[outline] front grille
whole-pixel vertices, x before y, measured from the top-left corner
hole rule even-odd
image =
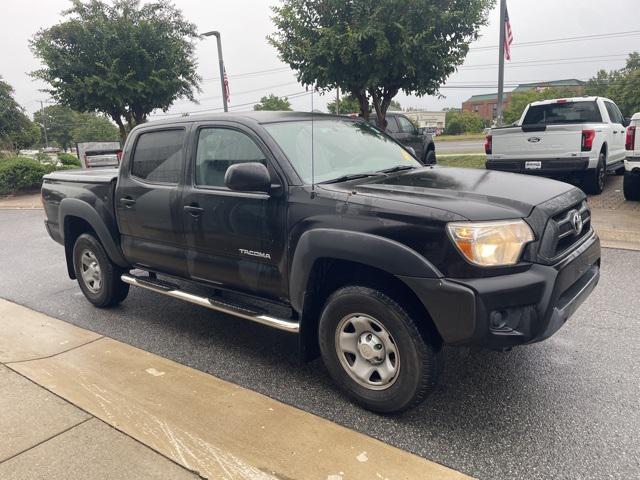
[[[540,254],[549,260],[558,259],[571,251],[591,230],[591,214],[586,201],[582,201],[555,214],[551,217],[545,228],[540,247]],[[574,223],[575,212],[579,214],[582,224],[582,229],[577,233]]]

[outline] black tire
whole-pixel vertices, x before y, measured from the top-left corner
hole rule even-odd
[[[123,301],[127,296],[129,291],[129,284],[122,282],[121,277],[123,270],[112,262],[109,258],[100,242],[93,236],[89,234],[82,234],[76,240],[73,251],[74,270],[79,285],[86,298],[96,307],[104,308],[116,305]],[[100,281],[87,281],[84,274],[90,268],[95,272],[95,267],[85,268],[83,260],[85,264],[89,262],[95,263],[99,271],[96,278]]]
[[[431,149],[432,150],[428,150],[425,156],[425,162],[424,160],[425,165],[435,165],[437,162],[435,150]]]
[[[319,342],[323,360],[331,376],[340,389],[356,402],[365,408],[379,413],[393,413],[410,409],[424,400],[436,384],[437,373],[436,350],[433,345],[424,340],[415,323],[406,310],[384,293],[367,287],[357,286],[347,286],[336,291],[326,301],[319,325]],[[339,353],[336,346],[339,342],[338,337],[344,321],[354,316],[371,318],[388,332],[387,338],[397,351],[397,357],[385,349],[385,367],[387,358],[395,357],[397,372],[391,382],[385,386],[365,386],[353,377],[354,373],[349,373],[345,362],[349,362],[348,355],[352,355],[355,366],[356,354]],[[360,333],[356,330],[352,333],[346,333],[357,339],[365,338],[368,333]],[[385,332],[370,330],[383,338]],[[375,372],[368,377],[370,382],[377,373]],[[360,348],[358,340],[354,348]]]
[[[599,160],[596,168],[587,170],[584,177],[583,186],[585,193],[593,195],[598,195],[603,192],[606,180],[606,172],[605,165],[606,157],[604,152],[601,152],[599,156]]]
[[[626,172],[624,177],[623,184],[623,191],[625,199],[629,201],[640,201],[640,177],[637,175],[633,175],[627,172]]]

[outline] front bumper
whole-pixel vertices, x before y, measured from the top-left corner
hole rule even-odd
[[[528,159],[488,159],[485,167],[489,170],[493,170],[518,173],[538,175],[564,175],[587,170],[590,165],[590,157],[585,157],[565,158],[552,158],[538,159],[534,158]],[[531,165],[531,162],[539,162],[540,168],[527,168],[527,165]]]
[[[446,344],[502,349],[545,340],[558,331],[591,293],[599,281],[600,271],[600,242],[595,232],[591,232],[576,250],[555,265],[532,264],[526,271],[502,276],[472,279],[423,279],[404,277],[403,281],[412,289],[424,304],[441,336]]]

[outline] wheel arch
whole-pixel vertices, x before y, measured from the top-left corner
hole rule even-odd
[[[325,229],[306,231],[300,239],[293,259],[290,280],[290,298],[292,307],[297,311],[301,319],[299,342],[302,358],[306,360],[313,358],[318,354],[317,328],[321,312],[327,297],[339,288],[353,284],[375,288],[387,294],[424,321],[418,322],[425,336],[441,340],[429,313],[414,291],[399,277],[404,276],[410,277],[441,278],[442,274],[431,264],[416,252],[395,241],[369,234]]]
[[[61,227],[62,238],[65,248],[65,253],[67,264],[67,268],[70,278],[75,279],[75,273],[73,267],[73,249],[75,242],[80,235],[84,233],[89,233],[93,235],[100,241],[112,262],[121,267],[127,267],[128,263],[124,257],[121,250],[109,229],[104,221],[90,204],[75,198],[69,198],[61,200],[59,212],[59,220]]]

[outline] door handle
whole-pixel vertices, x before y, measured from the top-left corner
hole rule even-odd
[[[618,134],[618,131],[613,131],[613,134]]]
[[[131,207],[136,204],[136,200],[130,197],[123,197],[119,199],[120,203],[126,207]]]
[[[184,211],[188,213],[192,216],[194,217],[198,217],[202,215],[204,213],[204,209],[196,205],[187,205],[185,206],[184,207]]]

